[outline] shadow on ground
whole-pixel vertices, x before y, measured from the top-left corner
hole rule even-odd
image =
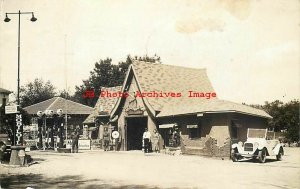
[[[249,162],[247,163],[260,163],[257,159],[253,160],[255,159],[245,159],[237,161],[240,162],[241,164],[241,162],[245,163]],[[265,163],[269,163],[276,162],[279,160],[273,159],[266,159]]]
[[[0,175],[0,183],[1,189],[25,189],[29,187],[36,189],[40,189],[61,188],[70,188],[74,189],[78,188],[85,189],[155,189],[158,187],[154,187],[139,185],[122,185],[115,183],[111,182],[111,183],[104,182],[98,179],[89,180],[85,180],[80,176],[66,176],[55,178],[47,178],[42,175],[38,174],[29,174],[27,175]]]

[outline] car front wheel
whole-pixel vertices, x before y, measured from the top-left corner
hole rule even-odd
[[[265,163],[266,159],[266,151],[267,150],[263,149],[259,151],[258,155],[258,159],[260,163]]]

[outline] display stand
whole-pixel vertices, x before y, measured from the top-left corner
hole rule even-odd
[[[12,165],[18,165],[23,166],[25,162],[25,150],[26,146],[11,146],[11,155],[9,164]]]

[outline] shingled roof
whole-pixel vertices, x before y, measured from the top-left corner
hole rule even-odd
[[[59,109],[63,109],[63,112],[69,114],[91,114],[93,110],[94,109],[90,107],[79,103],[64,99],[65,98],[59,97],[54,97],[52,98],[42,102],[23,108],[30,114],[35,114],[39,111],[52,110],[55,112]]]
[[[103,98],[99,97],[95,106],[92,113],[91,113],[83,123],[94,123],[95,118],[98,116],[101,111],[102,110],[102,112],[101,115],[109,115],[111,111],[115,105],[118,99],[119,98],[114,97],[110,98]],[[116,92],[120,92],[122,88],[122,86],[118,86],[114,87],[103,87],[102,86],[101,91],[108,91],[111,93]],[[101,109],[101,105],[102,107],[102,109]]]
[[[140,92],[149,92],[153,91],[160,92],[171,92],[180,93],[183,95],[179,98],[173,97],[145,97],[143,100],[155,117],[163,117],[167,116],[207,112],[236,112],[267,118],[272,118],[267,113],[261,110],[244,105],[223,100],[219,100],[217,97],[210,99],[193,97],[189,97],[189,91],[211,93],[215,92],[208,77],[205,69],[201,69],[189,68],[177,66],[153,63],[148,63],[141,61],[134,61],[129,70],[126,79],[127,81],[129,73],[134,73]],[[116,105],[117,107],[121,101],[119,99]]]
[[[206,100],[202,98],[192,98],[188,97],[188,91],[192,90],[199,92],[215,92],[210,82],[206,73],[206,69],[199,69],[182,67],[169,65],[148,63],[136,61],[134,62],[132,67],[133,69],[140,87],[141,92],[149,92],[153,91],[160,92],[169,92],[180,93],[183,95],[179,98],[173,97],[168,97],[146,98],[155,111],[161,111],[164,107],[169,106],[173,106],[198,103]]]
[[[167,106],[159,113],[157,117],[165,117],[173,115],[190,114],[197,112],[195,113],[218,113],[233,112],[245,114],[250,115],[267,118],[272,118],[271,116],[264,111],[259,109],[253,108],[249,106],[236,103],[224,100],[215,99],[213,100],[208,100],[204,102],[201,103],[201,105],[197,104],[190,104],[187,106]]]

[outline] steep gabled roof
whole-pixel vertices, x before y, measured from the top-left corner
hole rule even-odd
[[[95,118],[98,116],[102,109],[102,115],[109,115],[111,111],[115,105],[118,99],[119,98],[113,97],[99,97],[95,106],[92,113],[91,113],[83,123],[94,123]],[[118,86],[114,87],[103,87],[102,86],[101,91],[107,91],[111,93],[116,92],[120,92],[122,88],[122,86]]]
[[[217,97],[212,99],[189,97],[189,91],[208,93],[213,93],[215,92],[208,77],[205,69],[198,69],[154,63],[148,63],[141,61],[134,61],[128,70],[127,75],[123,84],[122,93],[124,89],[130,74],[133,74],[136,80],[137,80],[138,90],[142,92],[151,92],[153,91],[165,93],[172,92],[177,93],[181,93],[181,97],[156,97],[158,98],[148,97],[143,98],[144,103],[155,117],[162,117],[174,115],[192,114],[204,112],[235,112],[257,116],[267,118],[271,118],[271,116],[262,110],[261,110],[244,105],[223,100],[219,100]],[[120,97],[111,113],[112,117],[120,104],[121,99]]]
[[[213,94],[214,90],[210,82],[206,73],[206,69],[198,69],[169,65],[154,63],[149,63],[135,60],[131,65],[128,70],[127,75],[123,84],[123,92],[128,79],[129,75],[133,73],[138,85],[138,90],[142,92],[153,92],[151,91],[166,93],[174,92],[175,93],[182,93],[182,96],[180,98],[172,97],[143,98],[144,102],[154,116],[156,116],[164,107],[169,106],[175,106],[181,104],[190,103],[192,102],[197,103],[205,99],[199,98],[197,99],[189,98],[187,94],[189,90],[207,92],[212,92]],[[113,109],[112,114],[114,114],[121,100],[119,98],[115,108]]]
[[[52,110],[55,112],[59,109],[63,109],[63,112],[69,114],[90,114],[93,110],[94,109],[90,107],[79,103],[64,99],[65,98],[59,97],[54,97],[52,98],[42,102],[23,108],[30,114],[35,114],[39,111]]]

